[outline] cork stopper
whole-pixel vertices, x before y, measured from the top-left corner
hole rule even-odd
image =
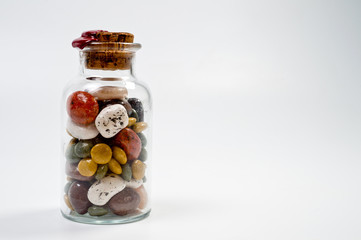
[[[139,47],[132,47],[134,39],[134,35],[130,33],[124,32],[110,32],[102,31],[96,33],[94,37],[95,37],[96,41],[92,42],[86,46],[84,50],[85,58],[85,64],[86,68],[90,69],[105,70],[126,70],[131,68],[132,60],[135,54],[133,49],[139,49],[141,45],[133,44]]]

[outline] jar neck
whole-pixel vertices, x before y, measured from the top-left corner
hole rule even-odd
[[[101,56],[105,56],[107,54],[104,52],[92,52],[92,55],[86,52],[80,51],[80,73],[83,77],[88,78],[94,78],[92,77],[101,78],[120,78],[125,80],[127,79],[134,78],[134,60],[136,54],[132,53],[128,56],[119,58],[115,57],[118,62],[113,62],[109,63],[110,60],[108,56],[104,57],[105,58],[94,56],[95,53]]]

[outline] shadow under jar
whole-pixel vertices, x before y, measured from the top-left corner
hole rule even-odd
[[[133,34],[97,30],[83,33],[81,37],[73,41],[73,47],[79,48],[81,61],[80,74],[65,87],[62,104],[63,112],[63,167],[61,211],[64,217],[77,222],[97,224],[109,224],[126,223],[140,220],[148,216],[150,212],[149,196],[150,192],[151,132],[151,96],[147,87],[135,78],[133,68],[133,63],[136,51],[140,49],[141,45],[133,42]]]

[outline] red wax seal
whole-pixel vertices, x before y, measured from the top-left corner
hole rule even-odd
[[[102,32],[108,32],[104,30],[91,30],[82,33],[81,37],[78,38],[74,40],[73,39],[72,46],[75,48],[83,49],[86,46],[91,42],[94,41],[98,41],[98,39],[96,37],[97,33]]]

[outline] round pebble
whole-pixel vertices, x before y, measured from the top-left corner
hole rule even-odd
[[[74,152],[77,157],[81,158],[85,158],[90,157],[90,151],[93,146],[93,145],[92,141],[86,140],[82,140],[75,144],[74,148]]]
[[[127,97],[128,93],[127,89],[123,87],[107,86],[103,86],[89,92],[96,100],[101,100],[120,99],[124,99]]]
[[[91,176],[90,177],[81,175],[78,170],[78,164],[72,164],[68,162],[67,161],[65,169],[66,173],[70,178],[81,181],[90,181],[95,177]]]
[[[144,134],[142,133],[137,133],[137,134],[141,141],[142,145],[142,147],[146,147],[147,143],[147,140]]]
[[[79,157],[75,155],[74,149],[77,142],[76,139],[72,139],[69,143],[66,149],[65,156],[68,162],[73,163],[77,163],[82,159],[80,158]]]
[[[148,124],[144,122],[139,122],[135,123],[132,127],[132,129],[137,133],[139,133],[145,130],[148,126]]]
[[[136,123],[137,119],[133,117],[129,117],[128,122],[128,123],[127,127],[131,127],[132,126]]]
[[[138,208],[140,201],[140,197],[139,195],[134,189],[130,188],[125,188],[124,190],[118,193],[109,201],[108,205],[111,211],[115,214],[122,216],[129,214],[133,212]]]
[[[146,149],[144,148],[142,148],[141,152],[138,158],[138,160],[142,161],[143,162],[147,160],[147,158],[148,154]]]
[[[128,117],[126,109],[121,105],[119,104],[114,104],[116,105],[111,105],[105,108],[100,112],[96,118],[95,123],[97,129],[104,138],[110,138],[117,134],[117,133],[128,125]]]
[[[121,176],[124,180],[129,182],[132,178],[132,171],[131,167],[127,162],[126,164],[122,166],[122,172]]]
[[[71,205],[77,213],[82,214],[88,213],[87,212],[88,208],[92,205],[88,199],[87,195],[89,187],[89,185],[87,182],[83,182],[75,181],[77,182],[73,182],[69,189],[68,197]]]
[[[120,131],[117,135],[114,136],[113,140],[113,144],[123,149],[127,156],[127,160],[130,161],[137,159],[140,153],[141,149],[141,142],[139,137],[138,136],[132,129],[128,128],[124,128],[124,129]]]
[[[90,94],[86,92],[82,91],[78,91],[73,93],[68,97],[67,102],[67,111],[70,117],[74,123],[86,125],[92,123],[95,119],[99,111],[99,107],[97,102],[95,98]]]
[[[99,133],[94,123],[93,123],[86,125],[78,125],[69,119],[68,118],[67,125],[67,130],[70,135],[75,138],[80,139],[85,139],[83,140],[95,138]]]
[[[139,99],[135,98],[129,98],[128,101],[134,110],[137,112],[139,119],[140,122],[144,121],[144,111],[142,103]]]
[[[107,144],[101,143],[97,144],[91,149],[91,156],[92,160],[98,164],[105,164],[109,162],[111,160],[112,156],[112,151],[110,147]]]
[[[98,167],[97,171],[95,175],[95,179],[99,180],[103,178],[107,174],[108,170],[108,165],[106,164],[102,165],[98,165]]]
[[[103,206],[104,205],[116,194],[124,189],[126,185],[125,181],[118,175],[114,174],[109,174],[109,175],[93,183],[89,190],[87,194],[89,201],[95,205],[99,206]]]
[[[88,208],[88,211],[89,215],[94,216],[102,216],[107,214],[108,212],[108,210],[106,208],[97,206],[92,206]]]
[[[132,164],[131,166],[132,170],[132,175],[134,179],[139,180],[143,178],[145,174],[146,165],[141,161],[139,160],[135,160]]]
[[[78,169],[79,173],[83,176],[85,176],[89,177],[94,175],[97,170],[97,163],[95,163],[92,159],[88,158],[85,158],[80,161],[78,165]]]
[[[148,200],[148,196],[146,191],[143,184],[142,186],[141,184],[141,186],[135,189],[135,191],[139,194],[140,198],[140,202],[138,208],[140,209],[144,209],[146,207]]]
[[[127,158],[126,153],[123,151],[124,150],[116,146],[113,146],[112,150],[113,156],[113,158],[119,162],[119,163],[123,165],[126,164],[127,160]]]
[[[109,168],[112,172],[116,174],[120,174],[122,173],[122,169],[120,165],[116,160],[112,158],[109,162],[108,164]]]

